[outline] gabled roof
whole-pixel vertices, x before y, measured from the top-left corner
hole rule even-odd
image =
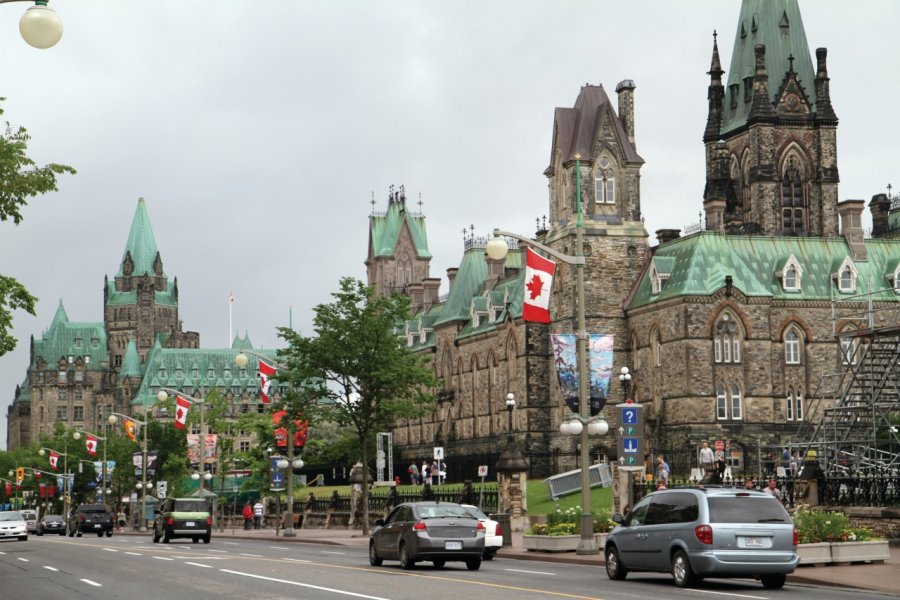
[[[370,239],[372,256],[393,256],[398,238],[403,227],[407,227],[419,258],[431,258],[428,247],[425,223],[425,217],[420,213],[415,214],[408,211],[404,199],[395,200],[392,198],[385,213],[373,213],[370,217]]]
[[[142,374],[140,358],[136,348],[136,345],[133,339],[129,339],[121,368],[119,374],[120,377],[131,377],[140,378]]]
[[[138,276],[147,274],[154,275],[154,264],[158,251],[154,236],[145,204],[144,199],[140,198],[137,206],[124,252],[117,276],[123,276],[122,266],[126,257],[129,253],[134,264],[133,275]]]
[[[733,287],[747,296],[804,300],[831,300],[834,289],[833,273],[852,254],[844,238],[738,236],[712,232],[703,232],[657,246],[653,260],[673,260],[671,276],[659,294],[652,295],[649,271],[638,282],[627,308],[631,309],[682,296],[710,296],[723,287],[726,276],[732,276]],[[871,272],[874,289],[885,288],[884,275],[891,260],[900,252],[900,241],[866,239],[865,244],[869,260],[853,263],[859,273],[858,284],[863,286]],[[803,289],[799,292],[785,292],[776,274],[776,265],[784,265],[787,257],[794,255],[803,270]],[[896,295],[888,289],[874,295],[873,300],[899,301]]]
[[[487,264],[485,258],[485,250],[483,246],[473,245],[465,251],[453,284],[442,309],[440,318],[436,321],[435,326],[454,321],[468,322],[472,298],[481,293],[484,287],[488,272]]]
[[[34,340],[34,360],[41,358],[48,364],[55,364],[60,358],[89,356],[90,360],[85,366],[85,370],[101,370],[101,362],[108,362],[106,331],[103,323],[87,322],[70,322],[61,299],[53,320],[48,330],[43,332],[41,340]]]
[[[814,112],[816,108],[816,98],[814,86],[815,73],[797,0],[743,0],[737,28],[725,93],[721,133],[725,134],[746,124],[752,103],[744,101],[744,78],[754,76],[756,70],[755,45],[760,44],[765,45],[765,59],[770,100],[774,103],[784,76],[792,66],[789,57],[793,57],[793,68]],[[735,108],[732,109],[732,84],[738,84]]]

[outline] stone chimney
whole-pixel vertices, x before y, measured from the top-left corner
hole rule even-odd
[[[656,235],[659,243],[661,245],[680,238],[680,229],[661,229],[656,231]]]
[[[889,231],[889,219],[891,202],[887,195],[882,193],[874,196],[869,204],[869,208],[872,215],[873,227],[872,235],[877,238],[886,235]]]
[[[433,306],[437,304],[439,300],[439,290],[441,281],[440,278],[425,278],[422,283],[424,287],[424,308],[426,312]]]
[[[415,316],[424,306],[424,287],[423,283],[415,283],[407,285],[407,292],[411,300],[410,313]]]
[[[452,288],[459,269],[455,267],[447,268],[446,274],[447,272],[448,284],[448,295]]]
[[[618,96],[618,112],[619,118],[622,123],[629,142],[636,151],[635,134],[634,111],[634,94],[635,84],[633,80],[627,79],[619,83],[616,87],[616,92]]]
[[[864,243],[864,238],[861,219],[865,204],[865,200],[846,200],[837,204],[837,207],[841,225],[841,232],[850,247],[854,261],[863,261],[867,260],[867,252]]]

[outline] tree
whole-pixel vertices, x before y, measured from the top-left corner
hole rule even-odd
[[[27,198],[57,190],[56,176],[65,173],[75,174],[75,170],[69,166],[53,163],[39,168],[26,154],[27,146],[30,137],[23,127],[15,127],[6,121],[4,134],[0,136],[0,222],[12,219],[15,224],[19,224],[22,219],[20,209],[27,204]],[[0,357],[13,349],[18,341],[8,332],[12,325],[12,311],[19,309],[23,309],[34,316],[37,298],[30,294],[25,287],[14,278],[0,274]],[[0,108],[0,116],[4,112]],[[1,103],[6,98],[0,98]]]
[[[339,291],[333,294],[334,302],[315,307],[314,337],[304,338],[292,330],[284,328],[278,330],[288,343],[288,348],[278,352],[288,368],[279,372],[279,378],[290,382],[287,398],[306,415],[319,415],[355,431],[363,472],[362,500],[363,510],[363,533],[368,534],[368,456],[373,437],[378,431],[391,426],[398,417],[414,418],[422,415],[433,406],[434,398],[432,391],[438,384],[428,359],[411,351],[397,332],[398,325],[409,319],[409,298],[398,294],[390,297],[377,296],[374,289],[353,278],[341,278]]]

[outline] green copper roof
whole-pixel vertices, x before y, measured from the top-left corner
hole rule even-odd
[[[785,75],[790,69],[789,57],[793,56],[793,68],[815,112],[815,90],[814,86],[815,72],[798,5],[798,0],[744,0],[742,4],[727,81],[722,130],[723,134],[746,124],[752,102],[744,102],[744,78],[755,76],[755,45],[762,44],[766,47],[765,57],[770,101],[774,102]],[[736,107],[732,109],[732,84],[737,84]]]
[[[85,370],[101,370],[101,362],[108,362],[107,343],[106,334],[103,323],[85,322],[70,322],[68,318],[61,299],[49,329],[42,334],[42,339],[34,341],[34,360],[41,358],[48,364],[55,364],[60,358],[81,357],[86,360]]]
[[[122,306],[133,305],[137,303],[137,298],[136,291],[130,291],[124,292],[115,290],[115,282],[107,281],[108,297],[108,304],[111,306]],[[154,302],[158,305],[176,307],[177,303],[174,291],[174,282],[167,281],[167,291],[154,291]]]
[[[446,300],[440,317],[436,324],[438,326],[444,323],[457,320],[469,321],[471,299],[482,292],[488,271],[484,247],[473,245],[465,251],[456,276]]]
[[[425,223],[425,217],[420,214],[414,214],[408,211],[405,202],[401,200],[392,200],[384,214],[374,214],[370,216],[370,232],[373,256],[392,256],[400,233],[405,224],[409,231],[419,258],[431,258],[428,247]]]
[[[142,374],[141,367],[140,357],[137,351],[135,343],[133,339],[129,339],[122,365],[119,374],[120,377],[131,377],[140,378]]]
[[[802,300],[828,300],[838,295],[833,277],[835,270],[852,254],[844,238],[736,236],[712,232],[702,232],[658,246],[653,259],[656,265],[666,264],[670,266],[669,278],[658,295],[651,294],[651,269],[647,269],[637,288],[628,308],[632,309],[673,298],[687,296],[709,296],[724,286],[726,276],[731,275],[734,287],[747,296]],[[866,292],[870,275],[873,289],[886,290],[874,295],[873,300],[900,301],[900,297],[891,291],[887,280],[889,264],[900,254],[900,241],[866,239],[865,244],[868,255],[866,261],[853,261],[858,273],[857,293]],[[784,291],[775,265],[783,265],[792,254],[803,268],[799,292]]]
[[[253,345],[251,341],[247,332],[246,331],[244,337],[242,338],[236,333],[231,346],[232,350],[253,350]]]
[[[900,229],[900,210],[894,210],[889,213],[888,220],[888,224],[889,230],[893,231]]]
[[[139,198],[128,239],[117,276],[123,276],[122,264],[129,253],[134,264],[133,275],[138,276],[147,274],[154,275],[154,264],[158,251],[146,207],[144,199]]]

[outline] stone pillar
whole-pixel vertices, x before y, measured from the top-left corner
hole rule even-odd
[[[527,528],[527,497],[526,493],[527,471],[527,463],[519,450],[518,450],[510,440],[505,450],[501,454],[497,466],[499,496],[498,505],[499,511],[510,514],[510,530],[520,532]]]

